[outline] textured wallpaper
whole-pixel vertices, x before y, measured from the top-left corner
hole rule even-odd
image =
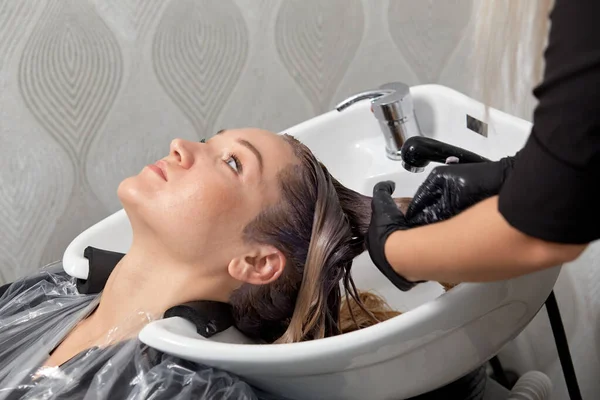
[[[80,232],[121,207],[115,193],[120,181],[168,152],[168,143],[175,137],[197,139],[209,136],[222,127],[257,126],[278,131],[327,111],[348,95],[398,79],[411,85],[437,81],[467,92],[468,84],[462,80],[472,1],[439,2],[406,0],[390,1],[334,0],[216,0],[0,0],[0,155],[3,164],[0,173],[0,284],[60,258],[67,244]]]
[[[472,44],[471,0],[438,1],[427,0],[0,0],[0,283],[11,281],[61,257],[66,246],[77,234],[120,208],[116,192],[119,181],[166,154],[173,137],[199,140],[224,127],[256,126],[278,131],[332,109],[335,104],[351,94],[397,80],[413,85],[423,83],[440,83],[470,95],[468,54]],[[572,274],[563,274],[556,293],[567,308],[568,332],[580,354],[578,370],[597,362],[597,351],[589,352],[590,346],[600,343],[600,330],[595,327],[600,303],[587,295],[600,286],[597,269],[593,268],[598,252],[592,249]],[[558,382],[562,381],[552,342],[536,347],[535,334],[549,331],[541,313],[534,332],[516,341],[517,350],[507,356],[515,365],[546,368]],[[593,333],[574,330],[583,317]],[[528,119],[530,110],[526,104],[513,112]],[[599,389],[596,380],[588,379],[586,390]]]

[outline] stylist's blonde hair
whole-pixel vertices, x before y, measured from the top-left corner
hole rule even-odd
[[[544,63],[543,54],[547,41],[549,25],[549,15],[554,4],[553,0],[475,0],[473,7],[473,21],[475,25],[473,58],[475,70],[473,86],[474,95],[486,105],[499,108],[510,113],[515,113],[515,109],[509,109],[514,105],[522,105],[526,99],[532,99],[531,91],[542,79]]]

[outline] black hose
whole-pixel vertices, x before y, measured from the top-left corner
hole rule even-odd
[[[495,380],[501,385],[507,389],[511,390],[510,384],[503,368],[497,356],[494,356],[489,362],[492,368]]]
[[[552,291],[545,303],[548,315],[555,341],[559,358],[564,376],[570,399],[573,400],[582,400],[582,398],[575,371],[570,354],[568,342],[554,292]]]

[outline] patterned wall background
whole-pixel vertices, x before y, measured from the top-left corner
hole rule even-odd
[[[327,111],[348,95],[398,79],[410,85],[439,82],[470,95],[468,54],[472,43],[471,0],[438,1],[428,0],[212,0],[0,0],[0,285],[60,258],[66,246],[79,232],[121,208],[115,192],[120,181],[168,152],[169,142],[175,137],[198,140],[224,127],[255,126],[278,131]],[[589,352],[600,340],[597,318],[600,300],[591,297],[600,281],[594,272],[597,249],[590,250],[576,268],[562,274],[557,289],[558,301],[569,310],[565,318],[585,392],[600,393],[599,383],[586,370],[599,371],[597,351]],[[560,387],[556,399],[566,398],[552,341],[536,339],[540,332],[550,332],[543,312],[507,352],[506,358],[520,369],[539,368],[550,373]],[[510,111],[529,120],[531,108],[525,103]],[[584,323],[590,325],[583,331],[574,328]]]

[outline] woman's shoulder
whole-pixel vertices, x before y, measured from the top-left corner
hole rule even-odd
[[[57,297],[74,296],[79,294],[76,284],[76,279],[67,274],[62,267],[62,263],[56,262],[43,267],[38,270],[34,273],[19,278],[12,282],[0,286],[0,309],[6,310],[5,306],[18,297],[19,303],[33,305]]]

